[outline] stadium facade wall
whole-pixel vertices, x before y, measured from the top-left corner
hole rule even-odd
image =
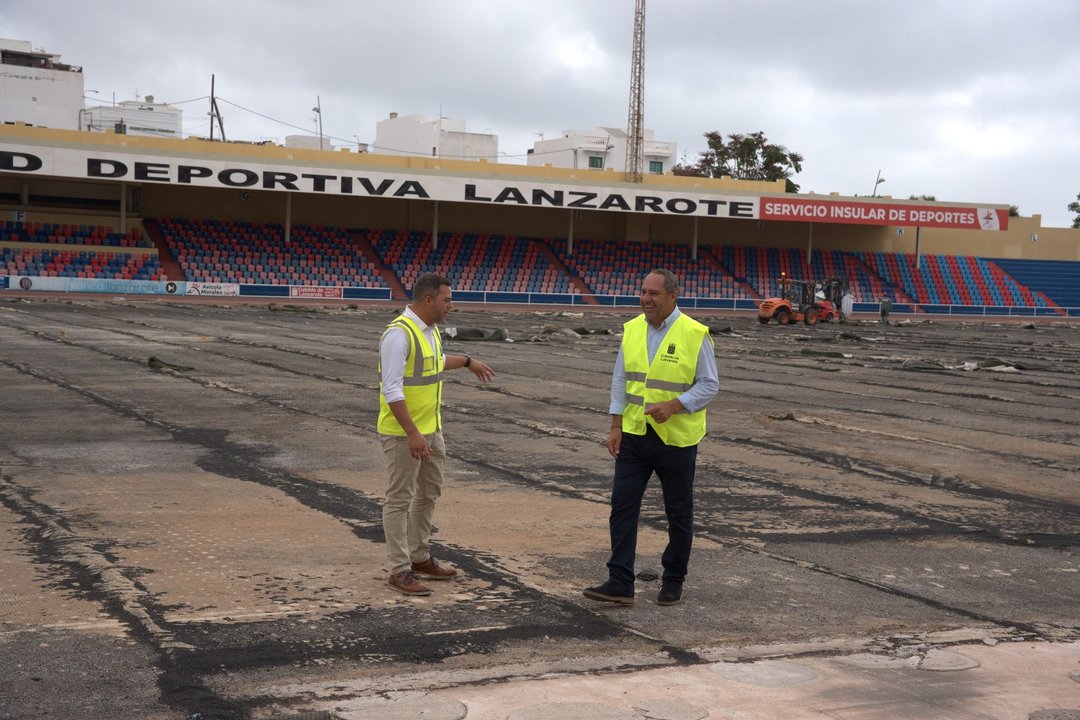
[[[897,252],[915,252],[918,234],[918,252],[1008,258],[1080,260],[1080,230],[1041,227],[1041,217],[1009,218],[1008,230],[993,232],[923,228],[817,222],[737,219],[629,212],[427,200],[224,187],[203,187],[163,182],[70,179],[0,170],[0,205],[18,205],[28,213],[60,211],[114,211],[113,222],[98,222],[119,227],[117,214],[122,203],[130,218],[167,216],[200,217],[280,223],[335,225],[353,228],[376,227],[428,232],[482,233],[564,238],[572,234],[574,238],[630,242],[690,242],[696,233],[698,245],[733,245]],[[343,175],[384,172],[411,173],[417,177],[489,180],[510,184],[550,182],[603,192],[680,193],[718,197],[736,192],[761,197],[781,194],[783,184],[650,175],[640,185],[628,186],[616,172],[582,173],[569,169],[428,158],[332,152],[260,145],[93,134],[14,125],[0,127],[0,145],[40,148],[80,146],[98,151],[130,152],[156,158],[180,158],[189,163],[228,162],[316,168]],[[832,195],[796,195],[799,199],[846,200]],[[894,202],[883,196],[874,202]]]

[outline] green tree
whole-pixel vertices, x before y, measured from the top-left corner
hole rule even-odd
[[[671,173],[678,176],[689,176],[702,177],[705,175],[697,164],[691,164],[683,162],[680,162],[672,166]]]
[[[1078,193],[1077,200],[1069,204],[1067,208],[1070,212],[1078,213],[1075,217],[1071,226],[1073,228],[1080,228],[1080,193]]]
[[[699,177],[703,176],[701,171],[696,163],[690,163],[687,154],[684,150],[679,160],[671,169],[672,174],[679,176],[695,176]]]
[[[936,197],[934,195],[924,194],[922,195],[913,195],[909,196],[909,199],[914,200],[932,201],[936,201]]]
[[[704,133],[709,148],[702,152],[694,165],[680,163],[673,168],[673,173],[679,175],[690,175],[714,178],[728,176],[738,179],[766,181],[786,180],[786,192],[797,192],[799,188],[790,178],[802,170],[803,157],[799,152],[788,150],[785,146],[769,142],[762,131],[748,134],[730,134],[725,137],[718,130]]]

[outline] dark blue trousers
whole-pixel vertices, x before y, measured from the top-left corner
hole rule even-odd
[[[637,533],[642,499],[651,476],[655,472],[660,481],[668,524],[669,542],[662,556],[663,580],[681,583],[686,576],[693,538],[693,484],[696,464],[697,446],[677,447],[665,445],[650,425],[645,435],[623,434],[619,454],[616,460],[609,522],[612,553],[608,565],[610,579],[629,592],[634,589]]]

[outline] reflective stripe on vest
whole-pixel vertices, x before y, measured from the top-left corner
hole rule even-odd
[[[396,327],[404,330],[409,340],[409,352],[405,365],[403,381],[403,393],[410,416],[420,432],[426,436],[441,429],[441,403],[442,383],[445,358],[442,352],[439,330],[435,328],[433,334],[435,345],[433,349],[416,323],[403,314],[387,325],[383,335]],[[380,360],[379,370],[380,378],[380,409],[377,428],[381,435],[406,436],[405,432],[394,416],[382,392]]]
[[[693,386],[701,345],[707,337],[711,341],[707,327],[681,313],[664,336],[651,365],[648,359],[648,323],[643,314],[625,324],[622,344],[627,402],[622,415],[622,428],[625,433],[644,435],[649,424],[665,444],[678,447],[696,445],[706,433],[706,413],[704,409],[697,412],[673,414],[665,423],[657,423],[645,414],[645,407],[676,398]]]

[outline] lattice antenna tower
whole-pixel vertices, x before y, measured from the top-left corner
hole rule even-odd
[[[627,182],[642,183],[643,145],[644,55],[645,9],[646,0],[636,0],[631,72],[629,111],[627,134],[627,152],[625,166],[625,178]]]

